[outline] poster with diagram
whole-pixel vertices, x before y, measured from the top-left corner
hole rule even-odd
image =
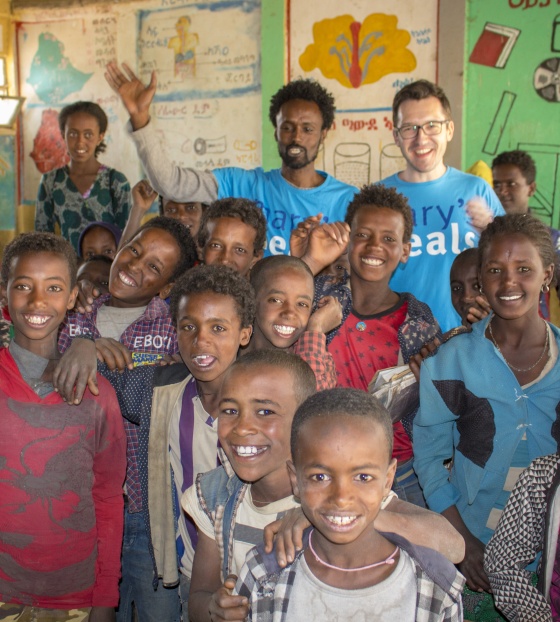
[[[311,77],[318,80],[335,96],[337,111],[334,127],[327,137],[318,166],[342,180],[358,186],[379,180],[402,169],[404,165],[400,152],[393,143],[391,105],[395,93],[406,84],[421,78],[435,81],[437,73],[437,44],[438,0],[427,0],[421,3],[410,1],[388,3],[382,0],[338,2],[334,0],[311,0],[304,3],[290,0],[289,57],[290,78]]]

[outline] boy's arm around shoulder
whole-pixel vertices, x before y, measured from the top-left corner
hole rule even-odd
[[[439,514],[404,501],[394,497],[385,509],[381,509],[375,521],[375,526],[378,531],[397,533],[413,543],[436,550],[450,561],[456,564],[463,560],[465,552],[465,542],[457,530],[450,524],[448,520]]]
[[[95,580],[92,601],[92,607],[115,607],[118,603],[119,597],[118,584],[120,577],[120,559],[123,529],[123,519],[124,505],[122,488],[126,472],[126,438],[117,397],[107,381],[100,377],[100,397],[94,398],[102,407],[103,412],[96,422],[97,430],[97,450],[94,456],[93,467],[93,483],[92,494],[96,520],[97,542],[97,554]]]

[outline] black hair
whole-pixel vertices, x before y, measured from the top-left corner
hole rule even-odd
[[[552,264],[556,265],[556,255],[549,228],[541,221],[535,217],[529,214],[505,214],[507,215],[497,217],[488,225],[481,235],[478,247],[479,251],[478,264],[480,272],[482,265],[484,256],[493,239],[497,236],[505,235],[520,234],[526,236],[529,240],[537,249],[541,259],[544,268]]]
[[[419,101],[430,97],[434,97],[438,99],[448,119],[451,120],[451,108],[449,100],[441,87],[427,80],[421,79],[405,86],[397,92],[394,98],[392,106],[393,124],[397,128],[398,115],[398,111],[401,104],[408,100],[412,100]]]
[[[408,243],[411,237],[413,228],[413,221],[412,212],[407,198],[393,188],[380,184],[372,184],[368,185],[364,185],[361,190],[357,193],[349,204],[346,211],[345,222],[351,226],[357,212],[361,207],[368,206],[379,208],[388,208],[402,215],[404,226],[403,242]]]
[[[266,240],[266,235],[267,223],[262,209],[254,201],[243,198],[223,198],[215,201],[203,212],[200,223],[197,239],[199,247],[203,249],[207,242],[209,237],[208,228],[208,222],[220,218],[237,218],[255,230],[254,253],[255,257],[263,250]]]
[[[280,350],[272,349],[264,349],[250,352],[242,356],[235,361],[228,371],[228,374],[236,370],[249,370],[256,374],[260,370],[267,366],[286,370],[292,375],[292,381],[289,385],[294,388],[294,393],[298,406],[316,392],[316,378],[314,373],[310,366],[300,357],[292,353]]]
[[[269,118],[275,128],[277,127],[277,123],[276,118],[283,104],[293,100],[302,100],[314,102],[319,107],[322,117],[322,129],[330,129],[334,121],[335,107],[335,101],[333,95],[328,91],[317,81],[310,79],[298,79],[290,82],[274,94],[270,101],[269,114]]]
[[[195,265],[197,258],[196,246],[188,228],[177,219],[161,216],[157,216],[144,223],[126,244],[128,244],[137,237],[143,231],[149,229],[159,229],[168,232],[175,240],[179,249],[179,257],[174,270],[170,278],[170,282],[174,281],[180,276]]]
[[[536,178],[536,166],[534,160],[526,151],[520,150],[509,151],[503,152],[497,155],[492,162],[492,168],[501,165],[515,165],[520,171],[527,183],[530,184],[534,182]]]
[[[68,119],[72,114],[82,113],[87,114],[95,118],[98,122],[100,133],[105,134],[108,126],[108,117],[102,108],[94,102],[88,101],[79,101],[66,106],[60,111],[58,118],[60,131],[64,135],[65,130]],[[99,154],[105,152],[107,146],[103,139],[100,144],[96,146],[94,153],[96,158]]]
[[[450,274],[454,267],[458,266],[470,261],[473,261],[478,268],[479,249],[475,247],[476,248],[468,248],[463,251],[456,256],[452,263]]]
[[[164,198],[163,195],[158,195],[158,205],[159,215],[162,216],[164,215],[164,205],[166,201],[169,201],[173,199]],[[197,201],[174,201],[172,202],[183,204],[199,203],[201,205],[201,209],[202,213],[208,208],[210,204],[208,203]]]
[[[254,320],[256,307],[254,291],[248,280],[227,266],[206,266],[202,265],[187,271],[175,284],[170,294],[170,312],[174,323],[176,324],[180,302],[184,296],[202,293],[213,293],[231,297],[234,301],[239,320],[243,329],[252,325]]]
[[[278,271],[282,269],[289,268],[297,269],[309,275],[310,279],[314,284],[314,277],[312,272],[306,263],[299,258],[288,255],[274,255],[262,259],[255,264],[250,273],[250,281],[257,295],[272,271]]]
[[[4,285],[7,286],[10,276],[11,265],[14,259],[30,254],[42,253],[44,252],[58,255],[65,259],[68,265],[70,280],[70,286],[74,287],[76,283],[77,265],[77,256],[73,248],[69,242],[60,236],[46,232],[31,232],[20,234],[5,247],[2,259],[1,274],[1,278]]]
[[[317,392],[300,405],[296,412],[292,423],[291,438],[291,447],[292,459],[296,463],[297,455],[297,447],[301,432],[306,423],[316,418],[340,417],[340,416],[365,418],[380,426],[386,439],[386,445],[389,459],[392,455],[393,443],[393,428],[391,418],[387,410],[378,400],[368,393],[362,390],[347,388],[335,388]]]

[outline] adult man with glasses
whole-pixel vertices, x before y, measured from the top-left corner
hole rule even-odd
[[[392,278],[390,285],[394,291],[408,291],[429,305],[444,331],[460,324],[461,320],[452,307],[449,280],[449,274],[454,257],[467,248],[478,245],[479,234],[495,216],[505,212],[491,187],[483,180],[445,165],[443,159],[449,142],[453,138],[454,128],[449,101],[442,88],[426,80],[420,80],[406,86],[397,93],[393,102],[394,139],[406,161],[406,169],[383,180],[385,185],[394,187],[408,198],[414,217],[412,248],[408,262],[399,266]]]

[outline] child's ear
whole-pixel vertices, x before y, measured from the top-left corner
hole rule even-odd
[[[168,298],[172,289],[174,285],[174,282],[170,282],[172,283],[169,283],[165,286],[163,288],[159,293],[159,297],[164,300]]]
[[[241,329],[240,338],[240,347],[242,347],[246,346],[249,342],[251,338],[253,330],[253,326],[247,326],[249,327],[244,327]]]
[[[386,476],[386,480],[384,488],[384,499],[388,495],[392,487],[396,471],[397,466],[397,462],[396,458],[393,458],[390,463],[387,472]]]
[[[71,291],[67,305],[67,310],[70,310],[74,308],[76,301],[78,293],[78,285],[76,284]],[[4,290],[2,285],[2,295],[4,295]]]
[[[534,195],[537,186],[535,181],[534,181],[530,184],[529,185],[529,189],[528,196],[530,197]]]
[[[407,243],[403,244],[403,250],[400,262],[404,264],[408,261],[411,251],[411,243],[410,241]]]
[[[297,477],[295,467],[292,461],[288,459],[287,464],[288,472],[291,484],[294,497],[300,499],[300,493],[297,481]]]

